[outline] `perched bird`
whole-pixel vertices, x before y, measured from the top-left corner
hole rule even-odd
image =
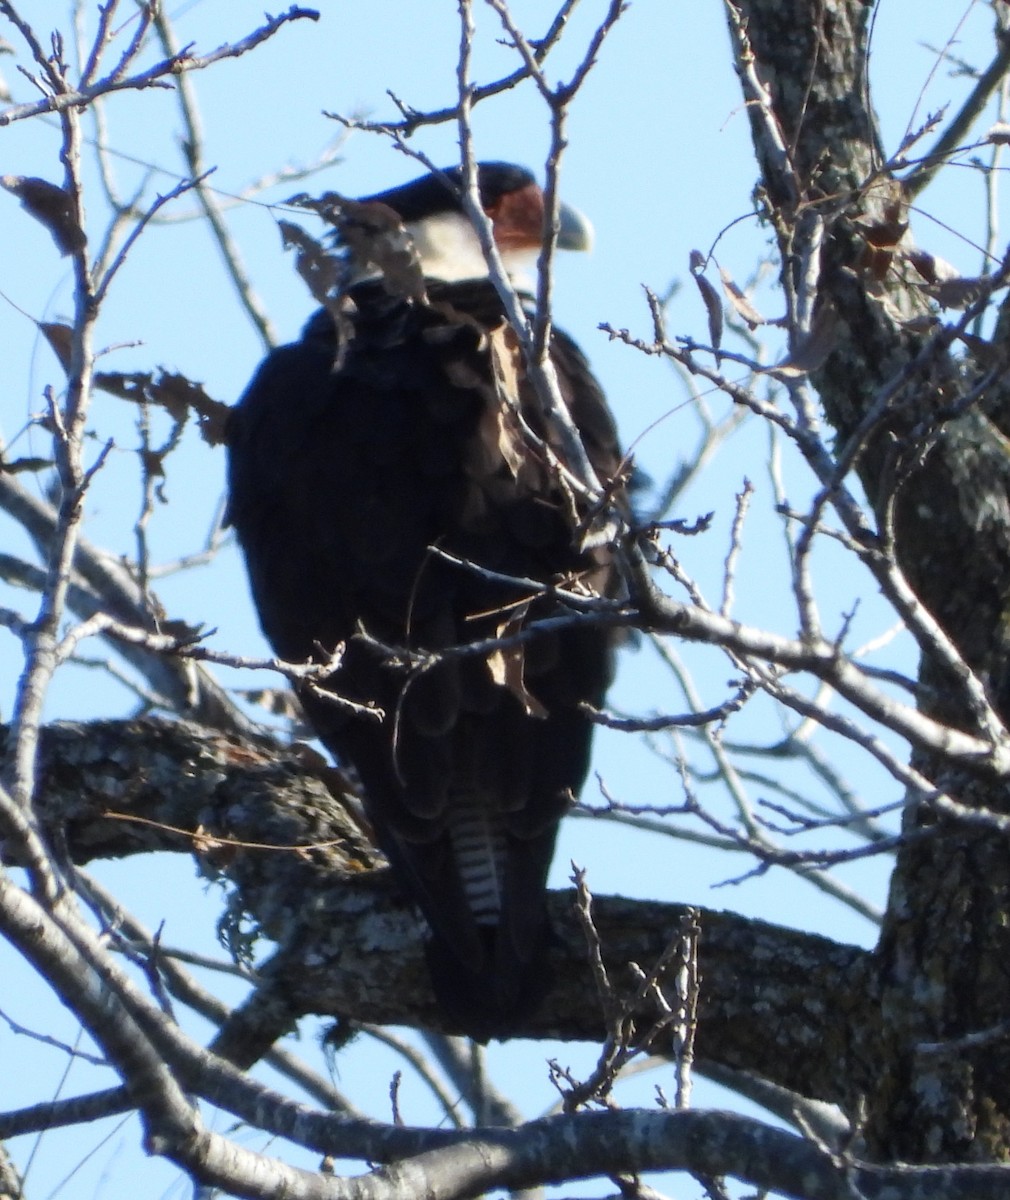
[[[606,526],[566,469],[566,442],[532,389],[518,344],[462,204],[459,169],[426,177],[355,203],[334,237],[343,253],[342,284],[296,342],[271,352],[231,414],[229,426],[229,516],[239,537],[263,631],[279,657],[292,662],[340,660],[324,686],[341,697],[381,708],[383,720],[368,719],[301,688],[303,707],[322,742],[360,778],[366,811],[380,846],[431,928],[428,962],[440,1006],[461,1029],[480,1039],[508,1034],[540,1001],[548,980],[545,888],[559,821],[586,778],[593,727],[581,704],[600,705],[612,674],[613,633],[579,609],[578,598],[614,597],[619,587]],[[479,167],[479,196],[506,269],[521,292],[542,247],[545,197],[528,170],[489,162]],[[623,502],[622,459],[611,414],[582,354],[568,336],[554,330],[549,347],[561,394],[594,471],[618,509]],[[557,247],[586,250],[592,229],[575,211],[562,206]]]

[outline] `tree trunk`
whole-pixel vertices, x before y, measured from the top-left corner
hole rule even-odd
[[[1009,712],[1010,627],[1004,618],[1010,582],[1010,460],[1003,435],[1005,396],[995,383],[980,400],[959,407],[959,400],[1003,354],[996,347],[977,360],[957,358],[942,327],[928,335],[904,318],[927,312],[921,291],[898,270],[909,188],[886,165],[870,104],[866,67],[866,36],[871,7],[857,0],[740,0],[741,26],[731,19],[769,213],[778,233],[784,284],[795,289],[814,219],[824,219],[816,304],[834,309],[834,345],[813,379],[837,437],[838,454],[853,450],[858,475],[875,512],[880,549],[895,554],[909,583],[986,687],[998,712]],[[1010,1052],[994,1036],[973,1047],[933,1045],[988,1030],[1010,1017],[1010,845],[994,828],[943,820],[922,804],[907,812],[906,830],[932,833],[908,841],[899,853],[877,959],[882,1028],[872,1063],[852,1081],[847,1107],[854,1118],[861,1107],[867,1153],[883,1161],[1010,1160]],[[920,708],[958,728],[974,728],[964,689],[947,666],[926,651],[920,667]],[[1000,813],[1007,811],[1004,783],[971,777],[950,778],[933,762],[914,765],[963,804]],[[754,74],[766,90],[769,104],[755,103]]]

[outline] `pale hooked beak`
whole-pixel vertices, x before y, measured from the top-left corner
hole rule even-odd
[[[589,251],[592,247],[594,239],[594,232],[592,224],[582,213],[562,202],[559,212],[559,230],[556,244],[559,249],[578,251]]]

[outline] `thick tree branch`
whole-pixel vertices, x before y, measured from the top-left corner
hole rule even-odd
[[[370,1022],[418,1024],[452,1033],[430,994],[416,915],[399,898],[340,791],[340,774],[291,755],[272,753],[188,724],[146,720],[48,727],[41,740],[39,810],[44,826],[59,835],[76,861],[162,849],[193,852],[204,870],[223,874],[237,887],[237,902],[280,947],[261,971],[260,1004],[276,1005],[271,988],[287,1005],[275,1036],[300,1014],[314,1012]],[[872,958],[858,949],[725,913],[703,913],[700,958],[703,980],[698,1055],[735,1068],[752,1070],[796,1091],[840,1103],[843,1097],[841,1061],[857,1063],[869,1050],[852,1042],[858,1014],[871,1007]],[[568,892],[551,895],[551,913],[557,936],[555,985],[542,1009],[520,1031],[527,1036],[599,1040],[605,1031],[604,1014],[584,1001],[592,988],[581,929]],[[626,964],[634,961],[646,971],[663,953],[682,912],[680,907],[597,896],[594,912],[609,970],[622,995],[634,996],[639,986]],[[250,1043],[247,1030],[264,1028],[254,1006],[227,1035],[227,1056],[249,1063],[268,1049],[258,1032]],[[741,975],[740,963],[758,956],[763,969]],[[655,1016],[644,1009],[636,1019],[640,1031],[650,1027]],[[810,1056],[811,1043],[832,1047],[830,1055]]]

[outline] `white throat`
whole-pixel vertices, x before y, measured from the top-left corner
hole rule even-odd
[[[425,277],[451,282],[488,278],[488,267],[476,233],[463,213],[451,212],[435,215],[416,222],[409,222],[404,225],[413,240]],[[501,252],[503,264],[516,290],[534,293],[538,252],[536,248]]]

